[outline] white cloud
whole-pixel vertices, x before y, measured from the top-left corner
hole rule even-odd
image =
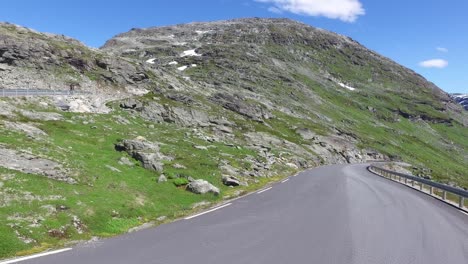
[[[284,12],[280,9],[274,6],[272,6],[268,8],[268,12],[269,11],[273,13],[280,14]]]
[[[420,62],[419,64],[421,67],[430,68],[444,68],[448,66],[448,61],[441,59],[430,59],[432,60],[428,60]]]
[[[268,9],[273,12],[286,11],[296,14],[311,16],[322,16],[333,19],[339,19],[346,22],[354,22],[360,15],[364,15],[365,11],[360,0],[254,0],[258,2],[267,3],[274,5]]]
[[[437,51],[447,53],[448,51],[448,49],[443,47],[437,47],[436,49]]]

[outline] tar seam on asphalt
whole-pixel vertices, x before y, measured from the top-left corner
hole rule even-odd
[[[188,220],[205,214],[218,210],[231,205],[233,203],[229,203],[212,209],[195,215],[184,218],[186,220]]]

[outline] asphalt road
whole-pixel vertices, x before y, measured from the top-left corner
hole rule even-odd
[[[318,168],[300,174],[261,193],[255,193],[232,202],[229,206],[189,219],[183,219],[176,222],[110,239],[77,246],[70,251],[22,262],[20,263],[65,263],[69,264],[88,263],[110,264],[125,263],[184,264],[283,264],[287,263],[352,264],[468,264],[468,216],[458,210],[424,194],[369,173],[364,165],[337,165]]]

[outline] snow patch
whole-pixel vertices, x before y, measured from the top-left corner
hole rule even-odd
[[[197,67],[197,64],[191,64],[191,67]]]
[[[146,62],[150,64],[155,64],[155,62],[156,58],[153,58],[146,61]]]
[[[199,35],[203,35],[204,34],[212,32],[210,31],[212,30],[203,31],[199,30],[194,31]]]
[[[342,87],[352,91],[356,90],[356,88],[349,86],[343,83],[339,82],[338,84]]]
[[[176,65],[179,63],[176,61],[172,61],[167,64],[169,65]]]
[[[183,52],[180,56],[182,57],[191,56],[201,56],[201,55],[196,53],[195,50],[196,49],[191,49],[193,50],[187,50]]]
[[[180,66],[182,67],[178,67],[177,70],[182,71],[186,70],[188,67],[189,66]]]

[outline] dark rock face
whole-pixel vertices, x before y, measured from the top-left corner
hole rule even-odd
[[[224,185],[229,186],[239,186],[240,184],[240,180],[237,178],[233,176],[226,175],[222,177],[222,181]]]
[[[120,107],[126,109],[134,109],[139,111],[140,110],[143,108],[143,104],[139,101],[135,99],[131,98],[120,103]]]
[[[452,98],[458,103],[463,106],[464,109],[468,111],[468,94],[451,94]]]
[[[211,97],[211,101],[222,106],[227,109],[237,113],[253,120],[261,122],[265,119],[271,118],[272,116],[266,109],[260,106],[260,104],[256,105],[252,105],[247,103],[241,96],[237,95],[233,95],[218,93]]]
[[[109,56],[88,48],[77,40],[60,35],[40,33],[24,27],[6,23],[0,23],[0,65],[8,66],[8,75],[4,75],[0,69],[0,86],[7,88],[25,88],[29,85],[36,88],[46,88],[50,85],[66,89],[63,84],[71,80],[83,82],[96,82],[93,86],[106,86],[111,84],[122,86],[129,84],[137,86],[145,86],[149,77],[143,67],[132,63],[117,56]],[[92,90],[91,84],[87,83],[83,88]]]

